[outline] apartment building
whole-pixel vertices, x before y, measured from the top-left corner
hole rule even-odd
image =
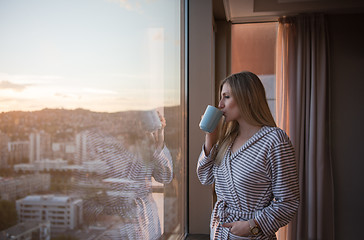
[[[29,141],[14,141],[12,142],[8,142],[8,150],[9,154],[8,163],[9,165],[13,165],[18,163],[27,162],[29,161]]]
[[[82,213],[82,200],[73,198],[69,196],[43,195],[32,195],[16,201],[16,207],[18,215],[19,222],[34,221],[50,221],[51,227],[52,232],[62,232],[69,229],[75,229],[81,226],[83,222]]]
[[[40,132],[35,132],[30,134],[29,137],[29,162],[32,163],[38,160],[47,159],[45,158],[50,158],[52,151],[51,139],[51,135],[43,131],[38,131]]]
[[[10,201],[15,199],[21,197],[41,191],[45,191],[49,190],[50,186],[50,174],[29,174],[18,177],[14,178],[0,178],[0,199],[6,200]]]

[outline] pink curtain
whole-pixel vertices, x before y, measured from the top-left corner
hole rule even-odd
[[[277,124],[288,133],[295,147],[301,194],[301,205],[295,219],[285,228],[280,230],[277,235],[279,239],[295,239],[299,240],[316,239],[334,239],[334,208],[332,167],[330,155],[330,145],[329,100],[328,37],[325,16],[321,14],[308,14],[282,18],[279,21],[277,45],[276,66],[277,81],[276,90],[277,103],[276,107]]]

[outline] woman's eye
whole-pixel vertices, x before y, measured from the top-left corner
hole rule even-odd
[[[223,95],[220,100],[225,99],[229,99],[231,97],[228,95]]]

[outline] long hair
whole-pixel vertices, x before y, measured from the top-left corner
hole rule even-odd
[[[256,126],[271,126],[275,128],[276,124],[270,110],[266,99],[266,95],[264,87],[260,79],[254,73],[245,71],[228,76],[220,83],[220,96],[224,84],[228,84],[231,89],[231,93],[239,108],[241,116],[250,124]],[[239,132],[239,126],[237,121],[231,121],[220,126],[220,131],[217,144],[216,159],[216,163],[221,163],[227,149],[237,136]]]

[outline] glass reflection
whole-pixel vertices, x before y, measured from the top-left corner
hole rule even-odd
[[[95,0],[52,1],[44,0],[0,1],[0,220],[0,238],[68,239],[161,239],[170,237],[177,238],[184,235],[184,161],[181,96],[180,59],[180,0],[137,1]]]
[[[158,183],[167,184],[171,182],[173,177],[172,158],[170,152],[164,143],[164,129],[166,125],[165,119],[158,111],[139,111],[130,114],[128,126],[133,126],[133,131],[120,136],[116,135],[106,135],[96,129],[86,130],[77,135],[82,146],[78,155],[81,159],[87,159],[89,164],[93,164],[94,171],[86,171],[75,176],[73,180],[76,194],[81,194],[80,196],[88,196],[84,199],[84,215],[89,224],[102,225],[108,229],[103,236],[115,239],[158,239],[162,236],[157,206],[152,194],[155,185],[153,179]]]

